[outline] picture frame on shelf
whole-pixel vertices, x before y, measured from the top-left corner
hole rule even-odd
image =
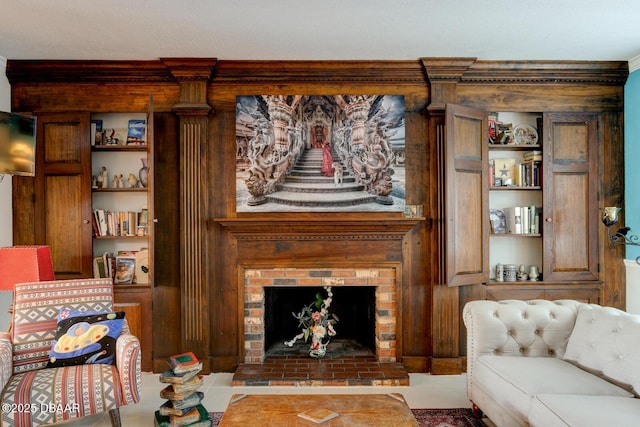
[[[115,271],[114,284],[119,285],[130,285],[134,283],[134,280],[136,268],[136,256],[116,256],[116,264]]]
[[[496,122],[496,144],[507,145],[514,145],[515,143],[513,135],[513,125],[510,123],[504,123]]]
[[[514,182],[514,177],[515,159],[511,158],[494,158],[495,166],[495,180],[500,179],[500,185],[505,186],[512,185]],[[496,186],[499,186],[497,181],[495,182]]]

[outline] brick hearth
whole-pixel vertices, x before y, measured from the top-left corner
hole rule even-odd
[[[401,363],[384,363],[377,361],[376,357],[359,356],[353,357],[328,358],[317,360],[309,357],[291,356],[272,356],[266,358],[263,364],[241,364],[235,372],[232,382],[232,386],[409,386],[409,375]]]

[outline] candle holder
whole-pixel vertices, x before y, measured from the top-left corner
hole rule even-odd
[[[623,209],[618,207],[606,207],[602,208],[602,222],[607,228],[608,236],[610,241],[615,244],[640,246],[640,238],[636,235],[630,234],[631,230],[629,227],[624,227],[620,228],[613,234],[611,234],[611,228],[619,222],[618,213]],[[640,265],[640,256],[636,258],[636,262]]]

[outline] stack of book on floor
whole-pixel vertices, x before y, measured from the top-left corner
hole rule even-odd
[[[192,352],[188,352],[172,356],[167,359],[170,369],[162,373],[159,378],[161,383],[168,385],[160,391],[160,397],[168,400],[155,413],[155,427],[175,427],[180,426],[207,427],[212,425],[212,419],[207,411],[201,403],[204,394],[198,390],[202,384],[203,377],[199,374],[202,369],[202,364]]]

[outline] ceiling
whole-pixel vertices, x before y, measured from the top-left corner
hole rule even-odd
[[[640,0],[367,0],[105,0],[97,1],[75,0],[0,0],[0,56],[9,59],[96,59],[100,60],[135,59],[143,60],[170,57],[210,57],[233,60],[408,60],[431,56],[440,57],[457,56],[493,60],[630,60],[640,55]]]

